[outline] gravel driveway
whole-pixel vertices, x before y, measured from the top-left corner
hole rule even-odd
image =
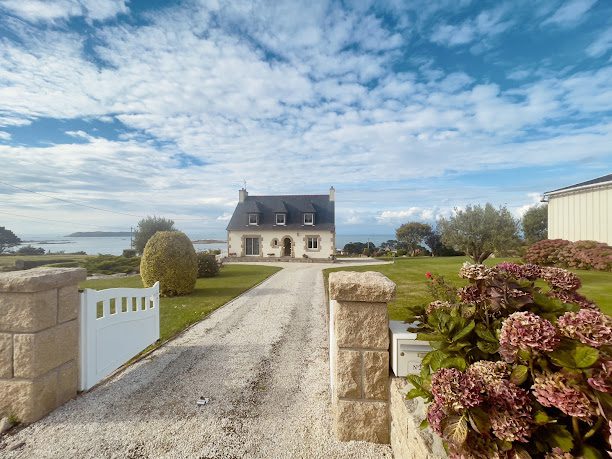
[[[10,445],[26,442],[14,451],[0,450],[0,456],[11,458],[243,458],[391,458],[390,447],[360,442],[339,443],[332,437],[331,426],[326,318],[321,270],[330,265],[294,263],[281,265],[285,268],[254,289],[220,309],[181,336],[94,390],[71,401],[48,416],[7,439]],[[196,406],[199,396],[210,397],[209,405]]]

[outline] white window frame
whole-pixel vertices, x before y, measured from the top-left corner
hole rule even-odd
[[[287,225],[286,224],[286,214],[284,213],[277,213],[275,219],[276,225],[283,226]],[[282,222],[279,222],[279,217],[281,217],[282,215]]]
[[[304,225],[313,226],[314,226],[314,213],[304,213],[303,220]],[[306,221],[308,215],[309,216],[311,221],[309,222]]]
[[[259,256],[260,254],[260,237],[245,237],[245,255],[248,256]],[[249,244],[249,240],[253,241]],[[250,248],[250,252],[252,253],[249,253],[249,247]]]
[[[317,236],[307,236],[306,239],[306,246],[308,250],[319,250],[319,237]]]
[[[258,224],[259,219],[259,215],[255,213],[250,213],[248,217],[248,221],[249,225],[252,225],[257,226]],[[254,222],[252,222],[252,217],[254,217]]]

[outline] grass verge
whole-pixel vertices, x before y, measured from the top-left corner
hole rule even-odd
[[[186,296],[167,298],[160,298],[160,343],[167,341],[191,325],[201,320],[218,308],[269,277],[282,268],[258,265],[245,265],[231,264],[223,267],[218,277],[197,279],[195,291]],[[130,277],[92,280],[81,282],[78,288],[90,288],[98,290],[110,288],[142,288],[141,276],[128,276]]]
[[[391,320],[404,320],[407,306],[419,304],[425,304],[431,301],[428,290],[425,275],[428,271],[444,277],[448,281],[459,287],[466,285],[466,281],[458,277],[459,268],[468,259],[464,257],[416,257],[412,258],[396,258],[394,263],[389,265],[382,265],[332,268],[324,270],[325,284],[327,290],[327,280],[330,272],[347,270],[352,271],[378,271],[385,275],[397,284],[397,299],[389,304],[389,314]],[[595,302],[607,314],[612,315],[612,273],[598,271],[572,270],[581,278],[583,285],[579,292]],[[516,259],[500,259],[487,260],[487,265],[494,265],[504,261],[520,261]]]

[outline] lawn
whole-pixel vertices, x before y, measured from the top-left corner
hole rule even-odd
[[[462,257],[416,257],[414,258],[398,258],[392,265],[366,266],[343,268],[332,268],[324,271],[326,283],[329,272],[345,270],[356,271],[377,271],[383,273],[397,284],[397,299],[389,305],[390,320],[404,320],[405,316],[406,306],[418,304],[425,304],[431,301],[427,287],[425,275],[428,271],[441,276],[459,287],[466,285],[466,281],[458,277],[458,272],[463,262],[469,259]],[[579,275],[583,284],[580,292],[588,298],[596,302],[601,309],[608,314],[612,314],[612,273],[596,271],[571,270]],[[487,260],[487,265],[492,265],[505,261],[519,261],[516,259],[499,259]]]
[[[223,267],[218,277],[197,279],[195,291],[187,296],[167,298],[161,298],[160,305],[160,343],[173,337],[190,325],[201,320],[213,311],[262,281],[281,269],[281,268],[258,265],[245,265],[231,264]],[[140,276],[130,276],[122,278],[91,280],[80,283],[79,288],[102,289],[124,287],[139,288],[143,287]]]
[[[78,261],[87,259],[90,256],[84,255],[53,254],[49,255],[4,255],[0,256],[0,272],[3,271],[14,269],[15,261],[20,259],[23,260],[60,260],[64,262]]]

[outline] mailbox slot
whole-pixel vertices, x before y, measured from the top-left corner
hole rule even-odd
[[[419,374],[421,369],[421,362],[426,353],[431,350],[428,342],[416,340],[416,333],[412,333],[405,330],[411,325],[400,321],[390,321],[391,365],[395,375],[401,377],[411,374]]]

